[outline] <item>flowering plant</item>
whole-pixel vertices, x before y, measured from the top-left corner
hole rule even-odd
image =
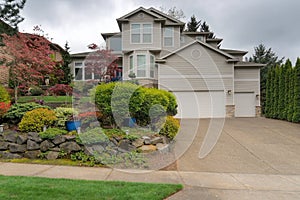
[[[6,114],[9,109],[11,105],[11,103],[9,102],[0,102],[0,119],[2,119],[5,114]]]

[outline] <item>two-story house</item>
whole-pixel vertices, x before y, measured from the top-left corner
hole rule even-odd
[[[102,33],[102,36],[106,42],[107,48],[112,50],[119,58],[119,67],[122,68],[122,80],[131,80],[134,74],[134,79],[138,80],[141,85],[146,85],[149,87],[156,87],[170,91],[174,93],[179,104],[177,116],[183,118],[237,117],[254,117],[260,115],[260,68],[262,64],[251,63],[243,61],[243,56],[248,52],[229,49],[220,49],[221,38],[208,38],[209,32],[188,32],[184,31],[184,23],[160,11],[153,8],[146,9],[141,7],[117,19],[117,21],[120,31],[113,33]],[[87,54],[73,54],[74,59],[72,66],[75,77],[77,72],[82,73],[77,80],[86,80],[83,73],[84,63],[84,58]]]

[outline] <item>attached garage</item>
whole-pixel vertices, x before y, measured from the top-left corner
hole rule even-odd
[[[182,118],[220,118],[225,117],[225,98],[224,91],[209,91],[197,92],[185,91],[182,91],[178,92],[173,92],[177,99],[178,105],[178,113],[175,117]]]
[[[255,109],[256,101],[254,92],[243,92],[241,93],[235,93],[235,99],[234,97],[235,105],[235,117],[255,117],[256,114]]]

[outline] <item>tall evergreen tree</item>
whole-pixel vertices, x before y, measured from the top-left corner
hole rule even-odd
[[[267,118],[271,117],[271,110],[272,98],[273,100],[272,95],[272,68],[269,68],[267,74],[266,91],[266,98],[265,111],[265,115]]]
[[[294,106],[294,70],[295,69],[291,68],[289,76],[290,76],[289,85],[288,96],[289,94],[288,109],[287,116],[287,120],[291,122],[293,118]]]
[[[275,71],[274,74],[274,81],[273,88],[274,86],[273,93],[273,100],[274,98],[273,105],[274,105],[273,110],[273,118],[277,119],[278,118],[279,110],[279,85],[280,69],[278,65],[277,65],[274,70]]]
[[[0,3],[0,19],[7,23],[16,30],[18,28],[18,24],[24,20],[24,18],[20,16],[20,10],[22,10],[23,9],[26,2],[26,0],[1,0]]]
[[[296,65],[294,69],[294,73],[295,77],[294,82],[294,109],[292,121],[295,122],[300,122],[300,58],[297,58]]]
[[[290,91],[289,93],[290,87],[290,83],[289,85],[291,77],[290,76],[292,69],[292,64],[290,60],[288,59],[287,59],[284,66],[285,66],[285,72],[286,70],[285,79],[285,106],[283,115],[283,119],[287,120],[288,119],[288,115],[289,105],[288,107],[290,100]]]
[[[279,75],[279,97],[278,101],[279,99],[278,106],[278,118],[280,119],[284,119],[285,100],[285,69],[286,69],[284,65],[281,65]],[[267,96],[266,98],[268,98]]]
[[[201,24],[200,28],[200,32],[211,32],[210,29],[209,25],[205,22],[207,21],[205,21]],[[215,38],[215,37],[214,33],[210,33],[208,36],[208,38]]]
[[[195,16],[196,15],[192,15],[190,20],[187,24],[187,31],[191,32],[195,32],[197,31],[201,24],[201,20],[198,21]]]
[[[265,109],[266,95],[266,83],[268,67],[269,68],[273,66],[280,65],[283,61],[284,58],[280,58],[280,60],[277,55],[273,51],[271,48],[266,49],[265,45],[261,44],[260,44],[256,47],[254,47],[254,54],[248,60],[251,62],[266,64],[266,66],[261,68],[260,73],[260,91],[262,114],[265,114],[264,107]]]
[[[66,42],[64,47],[64,51],[62,53],[63,63],[61,67],[61,69],[64,73],[64,77],[62,81],[60,82],[63,84],[70,84],[73,79],[73,77],[71,73],[71,69],[69,65],[71,62],[71,57],[69,53],[70,52],[70,48],[68,44],[68,42]]]
[[[275,68],[273,67],[269,70],[271,70],[271,78],[270,82],[271,82],[270,88],[271,86],[270,91],[271,96],[270,105],[270,111],[269,115],[272,119],[273,118],[275,111],[275,103],[274,99],[275,87],[275,75],[276,77]]]

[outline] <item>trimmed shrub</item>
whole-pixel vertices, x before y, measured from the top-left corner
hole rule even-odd
[[[40,132],[42,131],[44,126],[49,126],[53,124],[57,119],[55,115],[54,111],[44,108],[38,108],[31,111],[27,112],[26,112],[21,121],[19,125],[19,129],[23,132],[28,132],[32,131],[36,132]]]
[[[53,139],[56,137],[54,136],[60,135],[64,135],[68,133],[68,131],[56,128],[49,128],[44,132],[40,132],[39,135],[42,139]]]
[[[4,117],[10,121],[11,123],[15,124],[19,123],[26,112],[39,108],[44,108],[51,109],[47,106],[42,105],[32,102],[29,103],[17,104],[12,105]]]
[[[54,124],[58,127],[62,127],[61,128],[65,127],[65,122],[69,120],[73,115],[77,115],[79,113],[73,108],[57,107],[58,108],[54,109],[55,115],[57,118],[56,124]]]
[[[33,86],[29,88],[29,91],[32,96],[40,96],[45,93],[44,92],[40,87],[37,86]]]
[[[6,89],[1,85],[0,86],[0,102],[2,102],[9,103],[10,101],[10,96]]]
[[[179,120],[178,120],[171,116],[167,116],[165,123],[163,127],[160,131],[159,134],[162,135],[169,137],[171,139],[173,139],[176,135],[179,129],[180,125]]]
[[[96,144],[105,143],[109,142],[109,140],[107,136],[105,135],[100,127],[92,129],[91,129],[87,131],[80,134],[79,135],[80,140],[82,144],[87,145]]]

